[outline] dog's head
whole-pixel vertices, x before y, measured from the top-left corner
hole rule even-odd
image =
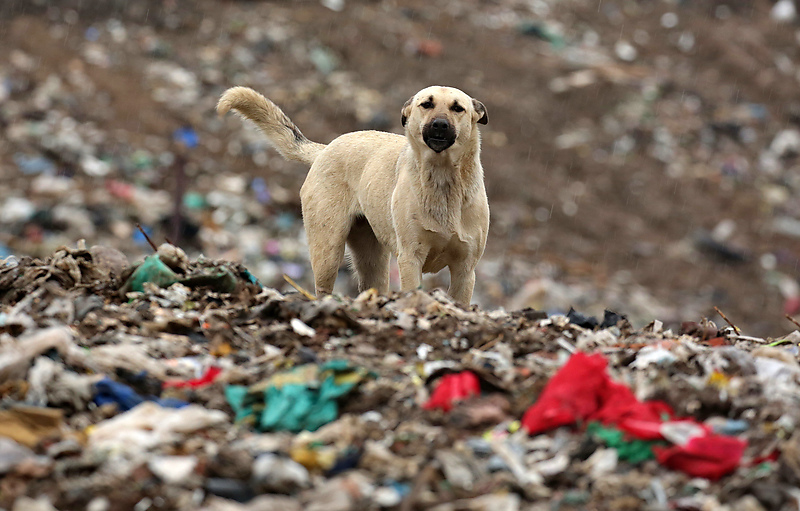
[[[438,86],[431,86],[420,91],[407,101],[401,110],[402,122],[408,136],[415,140],[419,141],[436,153],[440,153],[454,146],[464,146],[472,139],[476,123],[488,124],[488,116],[484,105],[458,89]]]

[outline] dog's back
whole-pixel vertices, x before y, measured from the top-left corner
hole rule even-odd
[[[352,184],[363,179],[376,179],[379,175],[389,177],[394,175],[397,158],[407,141],[404,136],[392,133],[376,131],[359,131],[341,135],[328,144],[323,150],[324,158],[318,159],[319,165],[323,162],[326,167],[337,166],[337,174]]]

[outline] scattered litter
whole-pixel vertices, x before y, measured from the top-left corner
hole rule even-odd
[[[685,497],[678,472],[709,481],[696,495],[719,495],[723,485],[743,484],[756,462],[776,489],[794,487],[793,471],[778,471],[778,463],[792,466],[798,411],[791,405],[800,383],[794,332],[777,343],[719,328],[707,320],[685,323],[677,335],[657,320],[636,330],[619,314],[606,312],[603,322],[571,312],[567,316],[459,308],[441,291],[310,299],[300,292],[285,294],[253,283],[242,266],[206,259],[193,260],[163,244],[155,256],[181,280],[165,288],[145,283],[139,292],[120,293],[133,269],[101,271],[105,258],[83,259],[84,248],[65,249],[42,261],[20,260],[14,279],[28,291],[8,297],[2,308],[0,371],[0,471],[20,482],[20,497],[48,496],[53,507],[106,505],[96,495],[112,480],[122,491],[103,494],[109,504],[160,498],[196,509],[266,505],[319,509],[401,505],[447,491],[477,492],[475,501],[510,506],[556,498],[565,506],[630,498],[630,488],[671,505]],[[193,276],[217,275],[224,271],[235,283],[225,292],[192,281]],[[36,276],[59,261],[66,263],[60,286]],[[625,477],[602,491],[576,491],[573,485],[584,477],[589,488]],[[132,478],[149,481],[151,490],[124,483]],[[75,484],[92,491],[74,493]],[[97,276],[89,286],[83,274]]]

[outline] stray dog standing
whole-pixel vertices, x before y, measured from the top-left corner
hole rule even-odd
[[[489,224],[489,210],[480,158],[480,137],[477,125],[489,122],[484,104],[455,88],[432,86],[422,90],[406,102],[400,113],[406,136],[376,131],[359,131],[340,136],[326,146],[309,140],[274,103],[250,88],[236,87],[227,90],[220,99],[216,109],[221,116],[232,109],[256,124],[285,158],[302,162],[312,166],[300,191],[304,224],[307,234],[317,294],[331,293],[348,244],[358,277],[360,290],[375,288],[385,295],[389,290],[389,264],[392,253],[397,257],[402,291],[420,288],[423,271],[436,273],[448,265],[451,275],[449,294],[459,303],[470,304],[475,281],[475,268],[484,251]]]

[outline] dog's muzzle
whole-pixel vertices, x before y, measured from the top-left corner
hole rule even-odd
[[[423,140],[427,146],[437,153],[441,152],[453,145],[456,139],[455,127],[445,118],[436,118],[428,124],[423,127]]]

